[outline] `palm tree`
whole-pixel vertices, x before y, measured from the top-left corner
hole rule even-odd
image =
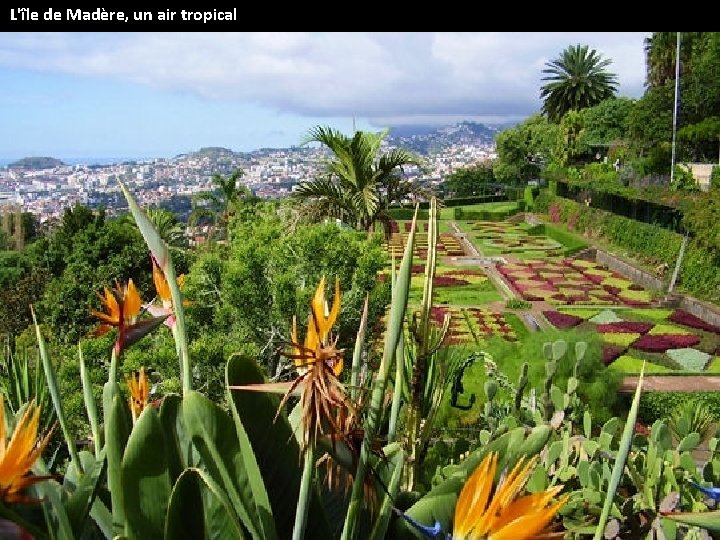
[[[375,222],[389,223],[388,208],[390,204],[401,201],[410,194],[425,195],[427,191],[402,178],[403,167],[409,165],[424,166],[421,158],[403,149],[393,149],[379,156],[382,144],[389,131],[388,129],[378,132],[356,131],[353,137],[347,137],[338,130],[328,127],[318,126],[310,130],[302,145],[318,141],[334,154],[325,164],[324,176],[300,183],[294,195],[309,205],[309,213],[317,217],[322,216],[334,217],[359,230],[371,231]]]
[[[187,240],[183,226],[178,220],[177,216],[171,211],[165,208],[157,207],[148,207],[146,210],[146,215],[161,237],[169,247],[171,249],[181,250],[187,248]]]
[[[189,218],[189,225],[195,225],[203,219],[208,220],[227,237],[227,228],[238,204],[243,200],[249,198],[251,193],[248,187],[242,185],[238,182],[245,172],[241,169],[235,169],[228,178],[218,174],[212,175],[212,181],[216,186],[214,191],[200,193],[193,198],[193,209]]]
[[[596,105],[608,98],[613,97],[617,89],[617,75],[605,70],[611,64],[611,60],[605,59],[595,50],[589,50],[588,45],[569,46],[562,52],[560,57],[548,62],[542,72],[546,76],[541,79],[548,82],[542,86],[540,96],[544,101],[542,110],[552,122],[558,122],[568,110],[578,110]]]

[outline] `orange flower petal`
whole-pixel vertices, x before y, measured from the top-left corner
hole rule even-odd
[[[131,278],[127,285],[123,301],[123,318],[126,323],[132,323],[139,313],[142,306],[142,300]]]

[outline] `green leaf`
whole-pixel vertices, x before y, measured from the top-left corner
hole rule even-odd
[[[600,518],[594,534],[593,540],[600,540],[604,532],[605,526],[607,522],[616,492],[624,472],[625,466],[632,442],[638,414],[645,364],[645,362],[643,362],[632,404],[626,420],[612,472]]]
[[[168,508],[164,540],[184,540],[188,538],[211,539],[224,539],[233,540],[247,537],[245,532],[236,515],[226,494],[222,489],[206,472],[196,468],[189,468],[184,470],[173,487]]]
[[[107,462],[107,482],[111,497],[111,504],[113,520],[113,529],[116,535],[124,532],[125,516],[123,489],[121,483],[121,464],[126,445],[130,434],[132,424],[128,407],[120,392],[119,387],[115,381],[108,381],[103,388],[103,398],[105,421],[105,446]]]
[[[82,462],[84,474],[78,472],[74,462],[70,462],[63,480],[64,487],[70,495],[65,504],[66,511],[73,530],[79,538],[94,504],[106,463],[104,451],[100,452],[100,457],[96,459],[93,455],[86,451],[79,452],[79,458]]]
[[[661,514],[664,519],[669,519],[681,523],[692,526],[702,527],[711,531],[720,531],[720,510],[713,510],[715,511],[698,512],[661,513]]]
[[[258,466],[271,504],[277,534],[281,538],[291,538],[300,484],[300,449],[286,416],[282,413],[275,421],[279,398],[272,394],[241,391],[231,391],[228,400],[243,426],[258,462]],[[226,386],[261,384],[264,382],[264,377],[254,359],[241,355],[234,355],[228,361],[226,367]],[[306,529],[308,538],[328,538],[332,536],[324,517],[321,500],[314,490]]]
[[[372,390],[367,416],[364,426],[365,434],[364,443],[361,448],[361,453],[353,483],[348,510],[341,538],[345,540],[356,536],[358,518],[362,504],[363,490],[367,461],[371,453],[370,443],[374,438],[378,428],[381,404],[385,393],[388,377],[395,354],[398,340],[401,335],[407,304],[411,275],[417,216],[419,205],[416,205],[415,213],[396,281],[396,287],[393,291],[384,344],[383,355]]]
[[[693,432],[684,437],[679,443],[677,448],[677,452],[683,452],[695,449],[699,444],[701,440],[700,434]]]
[[[370,537],[371,540],[384,540],[387,536],[387,530],[392,514],[393,502],[397,497],[405,461],[405,454],[400,445],[394,442],[393,444],[386,446],[383,450],[386,460],[384,469],[389,471],[389,481],[383,480],[387,485],[387,493],[384,494],[380,508],[375,519]]]
[[[67,446],[72,460],[81,470],[82,468],[77,452],[74,435],[70,431],[66,419],[57,381],[55,369],[50,359],[46,349],[45,341],[43,337],[35,315],[34,309],[30,306],[32,316],[40,355],[51,399]]]
[[[251,486],[249,477],[245,467],[249,465],[242,455],[234,423],[227,413],[199,392],[191,391],[185,394],[182,403],[182,413],[188,433],[201,457],[203,466],[207,469],[209,475],[227,494],[232,506],[240,521],[254,539],[264,539],[265,532],[275,538],[274,531],[264,531],[263,527],[268,517],[259,515],[265,510],[254,501],[254,494],[261,486]]]
[[[96,403],[92,391],[93,385],[86,368],[82,351],[82,347],[78,345],[80,372],[80,376],[82,384],[84,402],[89,421],[94,444],[96,457],[98,457],[102,448],[102,441]]]
[[[194,469],[185,469],[173,487],[170,497],[166,519],[164,540],[184,540],[188,538],[195,538],[202,539],[207,537],[204,511],[199,511],[203,506],[203,495],[201,489],[200,477]],[[232,510],[228,514],[233,515]]]
[[[171,482],[175,483],[185,468],[197,465],[197,457],[192,454],[192,443],[185,427],[183,417],[181,413],[182,397],[177,394],[171,394],[165,396],[160,407],[159,415],[166,446],[166,456]]]
[[[122,181],[118,180],[121,189],[128,203],[129,209],[145,241],[153,256],[162,270],[171,292],[171,296],[175,320],[175,327],[173,334],[179,352],[182,369],[181,377],[183,386],[183,394],[191,389],[191,367],[187,343],[182,295],[177,284],[177,279],[169,248],[145,213],[139,206],[132,195]]]
[[[170,476],[165,451],[165,443],[158,413],[154,407],[146,407],[140,415],[129,437],[121,465],[121,480],[126,517],[125,533],[131,538],[141,539],[162,537],[171,490]]]

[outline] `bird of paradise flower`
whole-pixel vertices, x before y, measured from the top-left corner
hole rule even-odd
[[[554,517],[567,501],[568,494],[555,501],[556,496],[562,491],[563,485],[557,485],[543,492],[521,495],[537,462],[537,456],[527,460],[520,459],[509,473],[503,476],[495,487],[494,482],[498,459],[497,453],[490,452],[467,480],[459,495],[455,509],[452,532],[445,535],[446,540],[548,540],[552,538],[561,538],[564,533],[551,530],[550,526]],[[442,538],[442,530],[439,522],[430,527],[420,523],[406,514],[395,510],[425,536],[434,539]]]
[[[300,447],[303,452],[321,436],[329,436],[334,443],[344,432],[349,419],[354,417],[354,409],[339,378],[343,368],[343,349],[337,349],[337,336],[333,337],[331,330],[339,314],[341,298],[339,280],[336,279],[335,290],[332,307],[328,310],[325,295],[325,278],[323,275],[312,298],[306,336],[302,345],[298,339],[296,323],[294,319],[291,334],[291,352],[285,353],[286,357],[293,360],[297,376],[293,381],[281,383],[272,383],[231,386],[230,389],[271,392],[284,394],[278,407],[276,415],[276,420],[291,396],[299,396],[302,413]]]
[[[38,482],[51,478],[53,476],[38,476],[30,474],[31,469],[46,447],[54,430],[53,426],[44,437],[38,437],[38,431],[40,416],[40,409],[33,399],[28,405],[17,423],[10,439],[6,442],[4,396],[0,393],[0,499],[8,503],[39,503],[43,501],[24,494],[25,489]]]
[[[153,280],[159,303],[152,302],[144,306],[148,312],[157,317],[162,316],[166,316],[164,324],[172,329],[176,326],[175,313],[173,307],[172,296],[169,284],[162,270],[159,266],[154,256],[151,257],[153,269],[152,270]],[[185,273],[177,276],[176,281],[180,290],[184,289],[185,279]],[[184,307],[188,307],[192,303],[185,298],[182,303]]]

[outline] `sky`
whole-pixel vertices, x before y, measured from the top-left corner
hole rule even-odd
[[[612,62],[606,70],[617,75],[619,96],[641,98],[645,79],[644,40],[651,32],[463,32],[449,33],[291,32],[279,33],[181,32],[20,33],[0,32],[0,158],[5,160],[31,156],[48,156],[62,159],[170,157],[207,146],[220,146],[240,151],[300,145],[308,130],[319,125],[334,127],[349,135],[354,129],[375,130],[401,125],[449,125],[465,119],[490,124],[518,122],[541,110],[540,91],[545,64],[555,59],[570,45],[585,44]]]

